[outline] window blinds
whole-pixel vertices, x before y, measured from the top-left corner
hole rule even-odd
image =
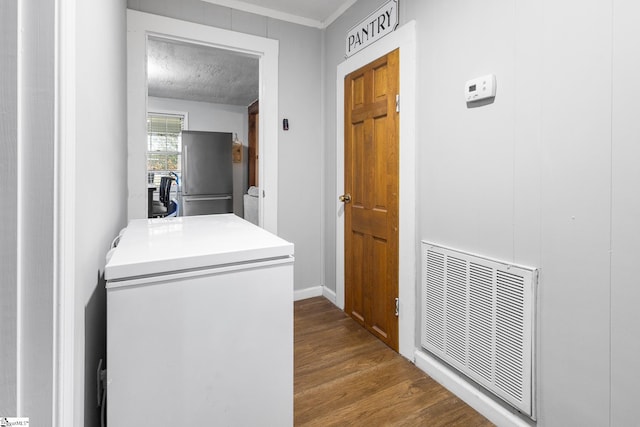
[[[159,184],[161,176],[167,176],[171,171],[179,175],[180,170],[181,140],[181,135],[184,125],[184,116],[167,114],[149,113],[147,120],[147,163],[148,183]]]

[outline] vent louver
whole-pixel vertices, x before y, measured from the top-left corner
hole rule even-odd
[[[537,270],[489,259],[423,242],[422,247],[422,297],[423,301],[422,328],[422,346],[505,401],[535,419],[534,313]]]

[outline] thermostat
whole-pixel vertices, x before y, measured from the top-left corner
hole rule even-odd
[[[493,73],[485,76],[480,77],[467,81],[465,85],[465,96],[466,102],[473,102],[488,98],[495,97],[496,93],[496,77]]]

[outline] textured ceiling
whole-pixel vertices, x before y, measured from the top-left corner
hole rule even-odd
[[[258,98],[259,63],[257,57],[206,46],[150,38],[147,47],[148,91],[149,96],[190,100],[224,104],[247,106]]]

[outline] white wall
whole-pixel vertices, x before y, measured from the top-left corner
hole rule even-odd
[[[247,158],[248,144],[247,140],[248,128],[248,106],[227,105],[166,98],[153,97],[149,96],[147,100],[147,107],[149,112],[177,112],[188,113],[188,130],[219,132],[229,132],[237,134],[238,139],[243,143],[243,154],[241,163],[233,163],[233,194],[234,198],[233,205],[234,213],[243,217],[243,195],[248,188],[248,165]]]
[[[167,98],[163,98],[148,96],[148,109],[150,112],[163,111],[188,112],[188,130],[205,131],[233,132],[238,134],[238,137],[246,144],[245,140],[248,126],[248,119],[247,106],[227,105]]]
[[[593,1],[568,1],[561,4],[548,1],[541,6],[547,9],[536,22],[542,39],[541,58],[541,81],[548,90],[540,91],[540,150],[536,160],[540,168],[540,259],[541,275],[540,298],[540,417],[548,423],[594,425],[607,425],[609,421],[610,373],[610,297],[611,193],[611,60],[611,2]],[[595,82],[598,91],[589,97],[582,88]],[[536,76],[529,75],[527,81],[534,83]],[[517,242],[524,247],[529,244],[524,239]],[[528,101],[523,97],[518,99],[521,104]],[[589,379],[585,378],[584,372],[590,372]]]
[[[96,372],[98,360],[106,357],[106,296],[103,276],[106,253],[113,238],[126,223],[127,197],[126,74],[126,0],[104,0],[96,2],[77,2],[77,18],[76,109],[77,113],[76,136],[76,257],[75,261],[76,329],[75,424],[90,427],[100,425],[96,405]]]
[[[401,23],[415,18],[418,31],[418,139],[419,233],[417,237],[465,250],[540,268],[538,366],[538,425],[630,425],[635,423],[634,404],[640,395],[634,387],[640,379],[634,361],[640,349],[640,318],[634,304],[639,297],[633,268],[640,248],[640,174],[637,167],[639,129],[634,99],[640,95],[640,86],[636,80],[640,67],[635,44],[640,7],[631,0],[543,2],[530,1],[511,3],[494,0],[477,3],[459,0],[403,0],[401,8]],[[383,2],[361,0],[329,28],[325,34],[326,138],[326,183],[334,180],[332,143],[335,65],[341,61],[345,31]],[[495,103],[478,108],[467,108],[461,95],[465,80],[493,72],[499,81]],[[330,261],[333,236],[331,210],[327,208],[326,259]],[[335,196],[328,185],[324,196],[328,207]],[[327,261],[325,276],[331,278],[333,265]]]
[[[321,103],[320,71],[321,67],[320,48],[321,32],[317,29],[297,25],[196,0],[186,0],[179,3],[168,0],[149,2],[141,0],[128,0],[128,8],[230,30],[279,40],[279,118],[288,117],[290,122],[290,131],[279,130],[278,177],[278,234],[295,244],[296,259],[295,278],[295,289],[311,288],[322,284],[322,198],[318,196],[323,181],[321,146],[322,148]]]
[[[2,2],[3,59],[2,104],[2,180],[6,190],[3,199],[6,203],[2,233],[2,362],[0,410],[3,416],[26,416],[33,425],[52,425],[54,416],[54,365],[55,283],[56,271],[54,253],[62,247],[55,232],[56,213],[60,207],[55,205],[54,186],[58,175],[56,170],[57,128],[60,123],[56,110],[61,101],[54,92],[60,83],[56,78],[57,61],[56,52],[56,1]],[[77,57],[77,100],[65,100],[65,105],[78,104],[76,135],[78,146],[75,156],[77,161],[75,207],[77,257],[63,263],[75,265],[75,281],[64,286],[76,286],[75,293],[78,297],[72,318],[76,318],[74,390],[75,425],[99,426],[95,404],[95,371],[97,357],[104,357],[105,326],[102,272],[106,251],[115,232],[124,225],[126,179],[123,172],[126,164],[124,36],[125,2],[102,1],[87,5],[80,2],[75,14],[77,18],[78,52],[64,52],[65,59]]]
[[[640,14],[640,3],[633,0],[613,0],[613,16],[612,119],[612,190],[611,212],[612,228],[611,232],[612,246],[611,281],[611,321],[610,325],[611,355],[611,425],[620,426],[638,424],[636,406],[640,396],[638,385],[640,381],[640,372],[637,368],[638,355],[640,351],[640,319],[637,303],[640,299],[640,289],[637,285],[636,271],[640,252],[640,172],[637,160],[640,156],[640,122],[638,118],[637,98],[640,94],[640,83],[637,78],[640,72],[640,63],[636,41],[640,39],[640,28],[637,24]]]
[[[17,208],[17,348],[17,415],[29,417],[33,425],[48,425],[52,418],[53,380],[53,342],[52,325],[53,321],[54,227],[53,213],[54,209],[54,149],[55,127],[54,123],[55,83],[54,53],[55,17],[54,3],[49,1],[19,2],[18,78],[17,95],[18,104]]]
[[[0,63],[0,73],[3,77],[0,83],[0,137],[2,148],[0,152],[0,180],[4,188],[4,208],[3,219],[0,223],[0,269],[2,275],[0,290],[0,358],[2,365],[0,372],[0,414],[17,414],[17,377],[16,372],[17,348],[17,247],[18,199],[17,195],[18,171],[18,120],[17,104],[18,70],[17,65],[18,39],[18,0],[0,2],[0,50],[3,54]]]
[[[322,101],[321,90],[320,32],[314,29],[274,20],[268,20],[268,36],[280,40],[279,97],[279,124],[287,117],[290,130],[284,131],[280,126],[279,139],[279,188],[278,227],[279,235],[295,244],[295,290],[323,285],[322,270],[322,200],[321,196],[323,159],[321,137],[323,133],[321,110]]]

